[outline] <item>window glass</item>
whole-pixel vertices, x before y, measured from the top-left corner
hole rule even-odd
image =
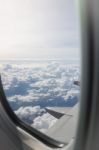
[[[9,104],[11,108],[14,112],[21,120],[40,131],[57,140],[62,141],[68,143],[74,136],[74,132],[76,128],[78,105],[79,105],[80,85],[80,70],[81,66],[80,59],[80,41],[79,22],[77,12],[77,7],[74,0],[8,0],[2,0],[0,3],[0,65],[0,69],[4,90]]]

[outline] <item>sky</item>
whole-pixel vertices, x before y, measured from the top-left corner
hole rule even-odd
[[[80,50],[80,40],[79,25],[76,4],[75,6],[74,0],[8,0],[0,0],[0,59],[7,58],[40,58],[67,58],[72,57],[79,58]]]

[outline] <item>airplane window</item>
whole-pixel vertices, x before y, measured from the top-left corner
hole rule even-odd
[[[79,106],[80,86],[81,65],[80,52],[80,42],[79,19],[77,7],[74,0],[8,0],[4,0],[0,2],[0,69],[1,75],[4,91],[7,99],[10,106],[12,110],[23,122],[28,124],[32,127],[54,139],[64,142],[69,143],[71,139],[75,137],[76,126],[77,120],[77,114]]]

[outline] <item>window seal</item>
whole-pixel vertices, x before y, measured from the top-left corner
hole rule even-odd
[[[99,79],[99,75],[97,77],[97,73],[98,75],[99,73],[99,69],[96,69],[97,63],[98,61],[99,63],[99,53],[97,53],[97,49],[99,50],[99,44],[97,48],[96,44],[96,43],[98,40],[96,37],[95,29],[95,25],[94,18],[98,16],[99,10],[95,15],[93,9],[94,9],[95,3],[96,1],[85,0],[80,2],[80,14],[81,22],[82,48],[82,73],[81,82],[82,80],[81,87],[81,99],[79,116],[78,121],[79,119],[78,125],[77,136],[76,134],[75,145],[74,150],[91,150],[99,148],[98,139],[97,141],[94,137],[96,136],[97,140],[99,136],[98,131],[99,133],[99,129],[95,128],[97,123],[96,117],[94,116],[97,116],[96,112],[96,106],[97,106],[99,110],[99,100],[97,96],[99,94],[99,91],[97,90],[99,86],[99,82],[96,84]],[[97,34],[99,34],[98,31]],[[97,129],[97,133],[96,131]],[[98,144],[98,148],[97,146]]]

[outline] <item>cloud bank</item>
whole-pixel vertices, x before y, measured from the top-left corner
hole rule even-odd
[[[21,62],[14,61],[13,63],[9,62],[3,63],[0,67],[5,93],[11,107],[18,117],[27,123],[40,130],[45,132],[50,126],[50,120],[52,120],[52,124],[56,123],[56,119],[54,118],[45,111],[45,107],[53,107],[57,106],[62,107],[71,107],[75,105],[78,102],[79,98],[80,87],[77,86],[73,84],[74,80],[80,80],[80,70],[79,65],[75,64],[67,64],[66,66],[66,62],[58,61],[45,61],[40,62],[36,61],[32,62],[19,61]]]

